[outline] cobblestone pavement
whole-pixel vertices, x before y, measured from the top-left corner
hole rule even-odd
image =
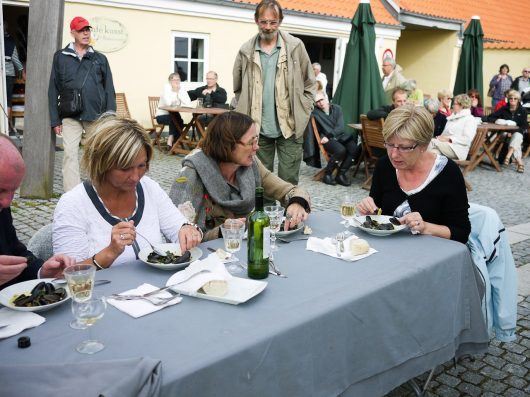
[[[470,359],[462,359],[455,367],[452,361],[438,367],[429,389],[428,396],[530,396],[530,296],[519,296],[517,338],[514,343],[500,343],[492,340],[487,354]],[[492,168],[484,166],[478,168],[467,177],[474,189],[469,193],[470,201],[489,206],[497,210],[506,227],[530,222],[530,173],[517,174],[513,168],[505,169],[499,174]],[[54,198],[50,200],[22,199],[16,198],[13,205],[15,224],[21,240],[26,243],[34,232],[52,220],[53,210],[62,191],[62,179],[60,171],[62,152],[57,152],[54,191]],[[362,167],[351,188],[339,186],[328,186],[311,179],[316,170],[302,164],[300,183],[310,192],[315,210],[338,209],[341,196],[346,193],[354,194],[357,199],[365,197],[367,192],[359,188],[364,178]],[[180,167],[181,157],[164,155],[156,150],[156,156],[151,165],[150,176],[156,180],[168,191],[172,181]],[[530,264],[530,239],[512,245],[517,267]],[[412,390],[406,383],[392,391],[386,396],[414,396]],[[428,374],[424,374],[419,378],[424,380]]]

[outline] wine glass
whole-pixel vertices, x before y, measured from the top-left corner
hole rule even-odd
[[[64,269],[63,274],[66,280],[71,296],[73,300],[85,301],[91,298],[93,289],[96,267],[91,264],[75,264]],[[70,321],[70,327],[74,329],[85,329],[86,325],[75,320]]]
[[[264,207],[265,213],[269,216],[270,222],[269,226],[271,231],[270,238],[271,243],[270,248],[271,254],[279,250],[276,244],[276,233],[280,230],[282,222],[284,212],[284,208],[277,205],[272,206],[268,206]]]
[[[242,242],[242,238],[244,233],[245,228],[245,224],[241,221],[236,219],[227,219],[224,224],[220,226],[224,242],[225,250],[232,255],[240,250]],[[227,268],[229,272],[236,273],[240,271],[237,262],[231,262]]]
[[[76,317],[77,321],[85,325],[88,330],[88,339],[82,342],[76,346],[76,350],[80,353],[87,354],[93,354],[99,352],[105,347],[102,342],[92,339],[91,328],[96,322],[102,318],[105,312],[107,305],[105,297],[95,296],[93,293],[90,298],[86,299],[83,292],[73,295],[72,306],[72,314]]]
[[[348,227],[350,226],[351,222],[355,216],[356,212],[356,202],[354,196],[348,194],[343,196],[341,201],[340,208],[341,217],[345,220],[341,222],[345,227],[347,235],[349,234]]]

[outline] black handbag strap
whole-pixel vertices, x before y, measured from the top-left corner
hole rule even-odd
[[[93,60],[92,62],[91,60],[91,64],[89,69],[85,76],[82,84],[80,88],[80,90],[82,90],[91,71],[94,64]]]

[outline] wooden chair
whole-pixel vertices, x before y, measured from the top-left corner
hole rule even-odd
[[[116,98],[116,113],[117,117],[126,118],[131,118],[131,117],[127,103],[125,93],[117,93],[115,94]]]
[[[454,160],[462,169],[463,174],[466,187],[468,191],[472,191],[472,187],[465,177],[468,173],[474,170],[479,163],[481,158],[480,151],[483,146],[487,133],[487,131],[483,129],[477,129],[476,133],[473,139],[469,150],[468,155],[466,160]]]
[[[379,152],[386,150],[382,133],[384,119],[370,120],[364,115],[360,115],[362,128],[361,132],[362,146],[362,153],[354,173],[356,175],[361,162],[364,161],[365,174],[366,179],[362,186],[363,189],[369,190],[371,185],[372,177],[370,173],[369,168],[374,165],[380,156],[380,155],[376,149],[380,149]]]
[[[148,96],[148,101],[152,126],[153,127],[146,128],[150,135],[154,133],[154,142],[157,146],[159,150],[162,150],[160,141],[161,135],[165,126],[164,124],[158,124],[156,118],[156,114],[158,107],[160,97],[156,96]]]
[[[326,151],[322,143],[321,144],[321,139],[320,135],[318,131],[317,124],[315,119],[313,115],[312,117],[311,115],[310,120],[313,132],[314,135],[319,147],[320,151],[327,162],[329,162],[330,158],[329,154]],[[325,173],[325,167],[324,167],[315,174],[312,179],[315,181],[320,181],[323,177]]]

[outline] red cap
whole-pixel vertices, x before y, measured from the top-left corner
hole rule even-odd
[[[73,18],[70,24],[70,29],[73,30],[77,31],[81,30],[86,27],[90,27],[90,25],[88,21],[85,18],[78,16],[74,18]]]

